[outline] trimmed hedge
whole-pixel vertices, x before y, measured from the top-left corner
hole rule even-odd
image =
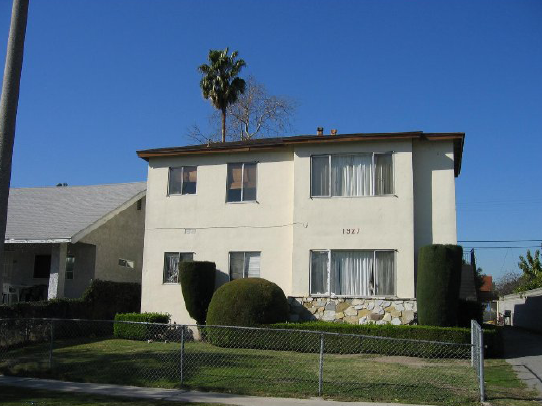
[[[418,258],[417,292],[418,312],[418,321],[420,325],[445,326],[457,326],[457,314],[462,264],[462,246],[435,244],[420,248]]]
[[[139,312],[141,302],[141,285],[136,283],[115,282],[98,280],[94,280],[80,299],[54,299],[49,301],[16,303],[10,306],[6,305],[0,305],[0,318],[51,318],[105,320],[113,320],[117,313]]]
[[[260,327],[292,331],[254,330],[245,330],[229,329],[225,327],[207,327],[207,335],[211,343],[220,347],[262,349],[316,353],[320,351],[321,335],[315,332],[323,332],[345,334],[351,334],[351,336],[324,335],[324,349],[326,353],[347,354],[369,353],[387,355],[445,358],[469,357],[470,351],[469,347],[448,346],[431,342],[440,342],[464,344],[470,344],[470,330],[465,328],[453,328],[426,326],[356,325],[317,321],[300,323],[277,323]],[[499,357],[502,353],[502,334],[500,329],[484,329],[484,338],[486,346],[486,357]],[[404,339],[430,341],[424,343],[417,341],[398,341],[394,339]],[[315,333],[302,332],[297,330],[314,331]],[[387,337],[395,340],[388,340],[376,337]]]
[[[118,323],[114,323],[114,337],[133,340],[144,340],[153,339],[161,333],[162,328],[146,324]],[[168,324],[170,321],[170,315],[158,313],[126,313],[124,314],[117,314],[114,319],[116,321],[123,321],[145,323],[151,323]]]
[[[198,325],[205,324],[208,308],[214,292],[216,272],[216,265],[214,262],[200,261],[195,261],[191,262],[183,262],[179,263],[179,276],[184,300],[186,308],[190,316],[195,319]]]
[[[261,278],[245,278],[229,282],[221,286],[214,294],[208,309],[207,320],[207,325],[238,326],[253,326],[287,321],[289,308],[287,300],[281,288],[276,284]]]

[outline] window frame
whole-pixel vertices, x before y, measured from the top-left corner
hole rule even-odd
[[[395,175],[396,171],[395,170],[395,151],[389,151],[385,152],[370,152],[348,153],[324,154],[316,154],[310,156],[310,179],[309,183],[310,187],[310,199],[318,199],[322,198],[326,199],[331,198],[364,198],[390,196],[396,196],[395,189],[396,182]],[[354,196],[337,196],[332,194],[332,156],[360,156],[362,155],[371,155],[371,164],[373,171],[372,186],[370,195]],[[392,193],[376,195],[376,163],[375,156],[377,155],[391,155],[392,159]],[[313,171],[313,158],[321,158],[324,157],[328,157],[329,173],[328,177],[329,187],[329,195],[321,195],[317,196],[313,195],[312,181]]]
[[[229,204],[233,204],[258,203],[258,168],[259,161],[246,161],[244,162],[228,162],[226,166],[226,180],[225,199],[225,203]],[[228,181],[229,165],[238,165],[242,165],[241,170],[241,201],[228,201]],[[256,171],[255,179],[255,183],[256,195],[254,200],[243,200],[244,194],[244,172],[245,164],[255,165],[255,173]]]
[[[68,254],[66,257],[66,264],[65,276],[65,280],[74,280],[75,272],[74,273],[75,267],[75,255],[71,254],[72,255]],[[73,259],[73,267],[70,273],[68,270],[68,263],[67,261],[69,258]],[[68,276],[71,274],[71,277]]]
[[[195,252],[191,252],[185,251],[186,252],[178,251],[179,252],[173,251],[165,251],[163,257],[163,264],[162,281],[162,285],[179,285],[179,276],[177,273],[177,282],[165,282],[166,266],[166,255],[169,254],[176,254],[180,257],[181,254],[192,254],[192,261],[194,261]]]
[[[311,249],[309,252],[309,287],[308,291],[310,297],[342,298],[364,298],[368,299],[389,298],[397,298],[397,249],[373,249],[375,250],[367,249]],[[331,294],[331,256],[333,252],[373,252],[373,264],[376,264],[376,252],[393,252],[394,291],[393,295],[341,295]],[[327,292],[323,294],[312,294],[312,252],[327,252],[328,256],[327,277]],[[375,271],[375,287],[377,282],[378,273]]]
[[[249,253],[255,254],[259,254],[260,260],[259,277],[261,277],[261,266],[262,252],[260,251],[229,251],[228,254],[228,275],[229,281],[232,281],[231,274],[231,254],[243,253],[243,275],[242,279],[248,278],[248,272],[246,277],[245,272],[246,254]]]
[[[180,166],[170,167],[168,169],[167,196],[172,196],[193,196],[197,195],[198,183],[197,179],[198,167],[197,165],[184,165]],[[192,167],[196,168],[196,189],[194,193],[182,193],[184,182],[184,168],[186,167]],[[181,193],[171,193],[170,190],[171,174],[172,170],[177,169],[181,168],[179,169],[181,169],[181,188],[180,186]]]

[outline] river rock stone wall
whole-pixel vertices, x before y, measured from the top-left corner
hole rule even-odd
[[[397,299],[356,299],[342,298],[298,297],[289,297],[290,311],[289,318],[291,322],[314,320],[318,320],[340,322],[354,324],[369,324],[367,323],[400,325],[403,324],[414,324],[417,317],[417,304],[415,299],[409,299],[405,300]]]

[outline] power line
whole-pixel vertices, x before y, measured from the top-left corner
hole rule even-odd
[[[482,246],[478,247],[462,247],[465,249],[525,249],[538,248],[542,248],[539,246],[526,246],[522,247],[514,246]]]
[[[527,239],[523,240],[458,240],[458,242],[477,243],[503,243],[524,242],[542,242],[542,239]]]

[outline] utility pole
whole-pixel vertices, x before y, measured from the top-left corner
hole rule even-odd
[[[13,0],[13,4],[6,59],[0,103],[0,288],[3,289],[4,255],[4,246],[7,218],[8,201],[11,175],[13,146],[14,142],[21,76],[27,20],[29,0]]]

